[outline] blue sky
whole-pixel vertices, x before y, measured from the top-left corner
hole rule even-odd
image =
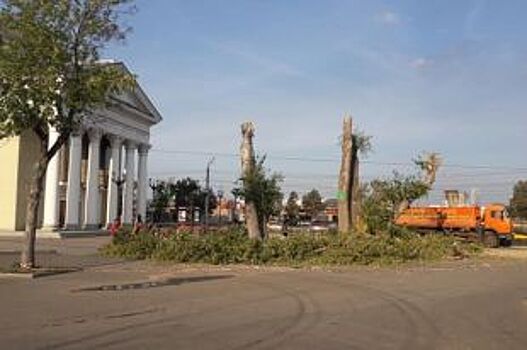
[[[239,145],[239,124],[245,120],[254,120],[257,130],[255,142],[259,152],[268,154],[268,166],[285,176],[284,189],[303,191],[315,186],[328,196],[334,194],[338,161],[294,161],[279,157],[296,156],[330,160],[339,158],[338,140],[343,116],[350,112],[357,127],[373,137],[374,150],[362,168],[365,179],[389,175],[393,169],[411,173],[412,167],[380,164],[391,162],[406,163],[423,151],[436,151],[442,154],[447,165],[490,165],[489,169],[445,166],[429,201],[438,201],[442,190],[447,188],[478,189],[482,201],[507,200],[514,180],[527,177],[525,150],[527,146],[526,100],[527,76],[527,26],[524,21],[527,5],[525,1],[456,0],[430,1],[235,0],[211,1],[143,0],[137,2],[139,11],[129,22],[135,28],[124,46],[112,47],[107,55],[124,60],[136,74],[164,117],[163,123],[152,131],[151,175],[163,177],[203,176],[207,155],[170,152],[183,151],[237,153]],[[238,172],[238,162],[235,157],[218,155],[213,170],[213,182],[216,188],[229,189]]]

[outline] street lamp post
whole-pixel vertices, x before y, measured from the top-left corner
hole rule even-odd
[[[112,173],[112,177],[111,181],[116,184],[118,196],[117,215],[120,218],[122,215],[123,204],[122,201],[122,188],[124,184],[126,181],[126,175],[123,175],[115,176],[115,172],[113,175]]]
[[[155,180],[151,177],[149,180],[149,187],[151,188],[152,192],[152,201],[154,205],[152,216],[152,219],[154,223],[158,223],[158,214],[155,207],[157,197],[158,189],[160,189],[162,185],[161,181],[159,180]]]

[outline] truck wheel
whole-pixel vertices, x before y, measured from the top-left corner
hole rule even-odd
[[[486,247],[495,248],[499,247],[499,239],[497,235],[494,232],[490,231],[486,231],[484,234],[484,246]]]
[[[507,247],[511,247],[513,243],[512,239],[508,238],[504,238],[500,239],[500,246]]]

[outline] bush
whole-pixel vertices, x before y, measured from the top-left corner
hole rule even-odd
[[[105,254],[112,256],[117,256],[134,259],[143,259],[150,258],[154,252],[158,250],[158,244],[161,242],[156,237],[146,232],[139,232],[138,234],[132,235],[125,229],[119,230],[114,238],[112,243],[104,248]]]
[[[448,257],[470,256],[481,252],[481,245],[457,241],[452,238],[436,235],[421,236],[405,231],[390,234],[368,235],[351,235],[344,237],[335,234],[315,235],[308,233],[299,233],[286,238],[276,237],[263,241],[249,239],[245,231],[235,230],[223,233],[210,233],[199,235],[188,233],[175,233],[166,237],[157,237],[144,231],[136,235],[132,235],[123,230],[118,233],[111,244],[102,249],[106,255],[138,259],[149,259],[182,263],[235,264],[283,264],[287,265],[310,264],[330,265],[375,264],[394,264],[412,261],[425,261],[436,260]]]

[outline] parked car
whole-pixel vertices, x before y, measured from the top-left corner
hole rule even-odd
[[[268,230],[273,231],[281,231],[282,229],[282,224],[278,222],[269,222],[267,225]]]
[[[331,223],[327,221],[313,221],[310,226],[310,230],[316,232],[320,232],[327,231],[330,229],[330,225]]]

